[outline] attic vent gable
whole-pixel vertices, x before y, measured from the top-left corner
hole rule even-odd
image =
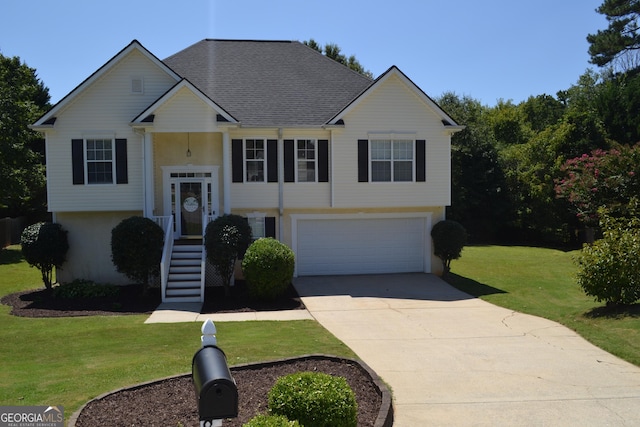
[[[142,77],[132,77],[131,82],[131,93],[134,94],[143,94],[144,92],[144,81]]]

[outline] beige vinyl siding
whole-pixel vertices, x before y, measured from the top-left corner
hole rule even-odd
[[[186,88],[182,88],[172,97],[161,106],[155,113],[154,127],[153,132],[217,132],[216,119],[217,113],[201,99],[190,90]]]
[[[441,206],[450,204],[450,138],[445,133],[439,116],[428,106],[397,77],[392,76],[345,116],[345,129],[334,131],[333,143],[334,199],[336,207],[360,206],[364,207],[389,206]],[[400,139],[426,140],[426,182],[401,182],[397,183],[389,182],[363,183],[358,182],[357,141],[361,139],[372,139],[372,133],[394,134]]]
[[[331,202],[330,183],[318,183],[303,182],[299,183],[285,183],[283,187],[284,193],[284,205],[288,208],[296,208],[300,209],[307,208],[325,208],[329,207]]]
[[[129,125],[136,115],[174,84],[174,80],[139,52],[134,50],[77,96],[58,113],[54,130],[47,132],[47,172],[48,202],[49,210],[55,212],[112,210],[136,210],[142,208],[142,136],[135,133]],[[72,185],[71,140],[96,136],[104,136],[127,139],[128,184],[84,185]],[[135,77],[142,77],[144,82],[144,94],[131,94],[131,80]]]
[[[142,215],[142,211],[129,211],[127,212],[99,212],[61,213],[57,214],[55,219],[68,233],[69,250],[67,254],[67,260],[72,261],[64,264],[62,268],[56,271],[57,282],[63,283],[78,279],[92,280],[101,283],[108,283],[120,285],[132,282],[127,277],[117,272],[111,260],[111,230],[123,220],[131,216]]]

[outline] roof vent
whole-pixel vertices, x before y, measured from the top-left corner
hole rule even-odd
[[[133,77],[131,81],[131,93],[134,94],[143,94],[144,92],[144,81],[142,77]]]

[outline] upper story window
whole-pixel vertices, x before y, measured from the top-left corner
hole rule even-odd
[[[400,182],[413,181],[414,161],[414,140],[371,140],[371,150],[370,154],[371,164],[371,182]]]
[[[92,137],[94,138],[72,139],[71,161],[72,167],[72,181],[74,185],[89,184],[128,184],[127,139],[120,138],[100,137]]]
[[[265,182],[265,161],[266,163],[265,157],[266,148],[264,139],[245,139],[245,158],[246,182]]]
[[[395,138],[391,136],[382,137],[377,135],[376,139],[357,139],[357,182],[426,182],[426,147],[426,139],[417,139]]]
[[[297,140],[296,144],[297,168],[297,182],[316,182],[317,170],[316,140],[304,139],[301,140]]]
[[[114,150],[114,144],[112,139],[86,139],[86,175],[88,184],[113,184],[115,173]]]

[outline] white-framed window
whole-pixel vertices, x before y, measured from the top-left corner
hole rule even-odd
[[[113,139],[101,138],[97,139],[85,139],[85,174],[88,184],[113,184],[115,175],[115,152]]]
[[[266,176],[266,141],[263,139],[245,139],[244,144],[245,178],[245,182],[265,182]]]
[[[266,223],[265,219],[266,215],[263,213],[257,212],[247,214],[247,219],[248,223],[251,228],[252,232],[252,239],[256,240],[260,238],[266,237]]]
[[[406,139],[375,139],[371,141],[370,153],[371,165],[371,182],[409,182],[414,180],[413,172],[414,170],[414,141]]]
[[[317,169],[318,165],[317,158],[317,145],[316,140],[312,139],[296,139],[297,179],[298,182],[317,182]]]

